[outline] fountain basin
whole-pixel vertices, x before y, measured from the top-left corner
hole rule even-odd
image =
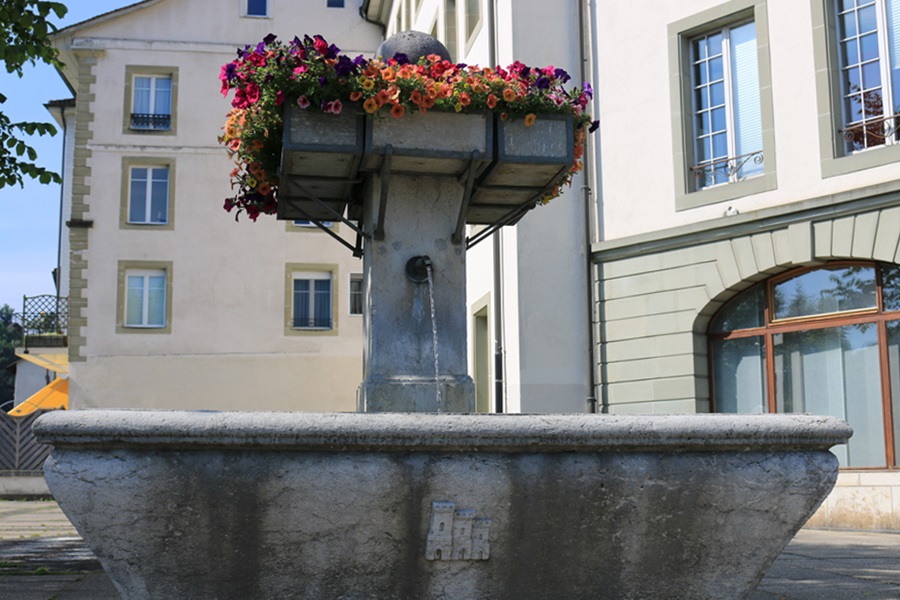
[[[837,476],[837,461],[827,448],[846,441],[852,432],[845,422],[827,417],[784,415],[703,415],[675,416],[236,413],[141,411],[57,411],[42,416],[34,427],[39,439],[54,446],[44,470],[48,484],[63,510],[89,544],[125,598],[423,598],[469,599],[518,598],[740,598],[751,592],[775,558],[830,491]]]

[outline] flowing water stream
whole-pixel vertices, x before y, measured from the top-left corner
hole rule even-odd
[[[426,265],[429,296],[431,320],[432,325],[433,343],[434,368],[437,412],[442,413],[442,399],[440,382],[439,377],[439,359],[438,338],[435,307],[433,274],[431,265]]]

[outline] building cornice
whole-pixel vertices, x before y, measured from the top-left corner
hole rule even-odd
[[[642,234],[594,243],[591,247],[591,259],[593,263],[601,263],[687,248],[741,236],[769,232],[787,227],[792,224],[838,218],[900,205],[900,180],[862,187],[852,190],[688,225],[680,226]]]

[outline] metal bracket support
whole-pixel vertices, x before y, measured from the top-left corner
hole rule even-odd
[[[374,233],[374,239],[379,241],[384,240],[385,236],[384,225],[387,201],[389,191],[391,170],[391,161],[394,147],[390,144],[386,144],[385,151],[381,171],[380,194],[378,214],[376,227]]]
[[[460,207],[460,210],[455,231],[452,236],[452,242],[457,245],[463,243],[463,235],[465,224],[465,217],[473,194],[476,166],[476,162],[482,154],[476,150],[472,152],[469,165],[464,175],[466,183]]]

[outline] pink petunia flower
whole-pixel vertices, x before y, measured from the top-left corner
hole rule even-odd
[[[310,105],[311,104],[307,97],[304,94],[297,99],[297,105],[302,109],[307,109]]]

